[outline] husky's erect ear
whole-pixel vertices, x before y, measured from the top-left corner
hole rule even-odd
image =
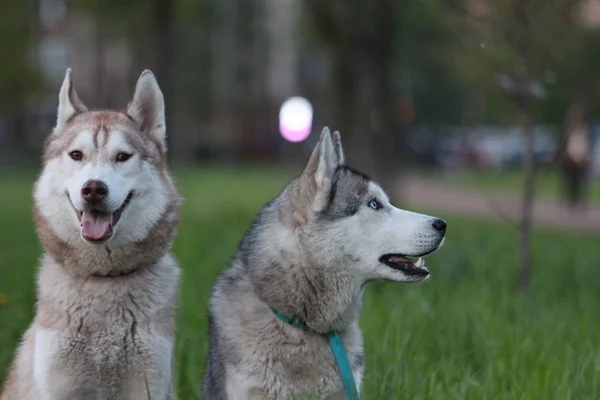
[[[144,70],[140,76],[137,82],[133,99],[128,106],[127,113],[132,119],[138,123],[141,131],[148,134],[156,140],[162,145],[164,151],[166,145],[165,138],[166,134],[164,102],[163,95],[154,74],[149,70]]]
[[[338,164],[340,165],[344,165],[345,161],[344,153],[341,140],[341,136],[339,131],[335,131],[332,137],[333,143],[338,160]]]
[[[316,213],[322,211],[327,205],[332,188],[334,177],[336,170],[340,164],[341,146],[338,133],[336,141],[332,140],[332,136],[326,126],[322,131],[320,139],[312,153],[307,165],[299,179],[299,181],[294,198],[294,219],[297,224],[303,224],[310,212]]]
[[[62,85],[59,94],[59,103],[57,115],[57,121],[56,126],[59,127],[63,126],[70,118],[77,114],[87,112],[88,110],[78,97],[73,85],[72,74],[72,70],[68,68]],[[59,130],[55,130],[56,133]]]

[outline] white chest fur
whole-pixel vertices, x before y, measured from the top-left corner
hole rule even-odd
[[[148,399],[146,384],[150,388],[152,399],[168,400],[172,397],[173,338],[173,312],[179,272],[168,256],[161,264],[153,266],[154,270],[140,271],[134,275],[116,278],[102,278],[74,279],[52,264],[45,264],[40,274],[38,309],[34,326],[33,374],[37,392],[49,400],[86,398],[119,400]]]

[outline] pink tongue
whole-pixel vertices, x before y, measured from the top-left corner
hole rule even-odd
[[[96,240],[104,238],[109,232],[111,228],[112,216],[111,214],[100,212],[96,210],[91,210],[89,211],[83,211],[81,220],[82,232],[86,238]]]

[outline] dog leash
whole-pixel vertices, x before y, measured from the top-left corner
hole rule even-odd
[[[347,396],[348,400],[360,400],[358,391],[353,376],[352,371],[340,333],[336,331],[332,331],[327,335],[330,346],[340,373]],[[309,327],[304,322],[300,321],[294,317],[289,317],[277,311],[273,307],[269,306],[272,313],[283,322],[295,328],[307,331],[311,331]]]

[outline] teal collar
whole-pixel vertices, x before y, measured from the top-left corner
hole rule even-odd
[[[343,342],[340,333],[336,331],[333,331],[327,334],[328,340],[338,367],[348,399],[351,400],[359,400],[359,395],[356,387],[351,368]],[[295,317],[289,317],[277,311],[273,307],[269,306],[270,309],[275,316],[282,321],[291,326],[306,331],[310,331],[310,329],[305,322],[297,320]]]

